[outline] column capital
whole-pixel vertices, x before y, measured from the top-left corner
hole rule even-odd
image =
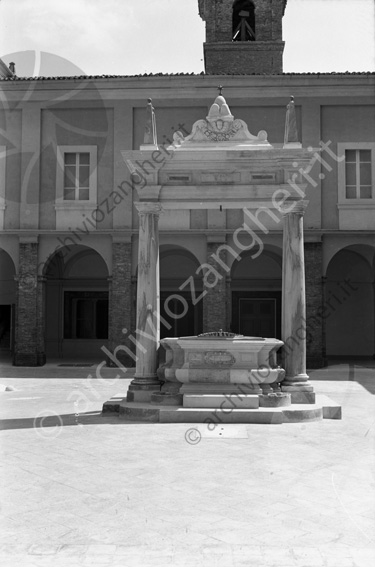
[[[19,236],[19,244],[37,244],[38,242],[38,235],[30,235],[26,236]]]
[[[279,207],[280,212],[285,216],[293,214],[304,215],[309,202],[308,200],[302,200],[286,199]]]
[[[137,201],[139,202],[134,202],[134,205],[137,209],[139,214],[151,214],[158,215],[161,213],[162,209],[160,202],[141,202]]]
[[[214,243],[219,244],[226,243],[226,234],[207,234],[206,239],[207,237],[207,243],[214,244]]]
[[[113,234],[112,237],[112,242],[113,244],[117,244],[117,243],[121,244],[126,243],[124,244],[131,243],[132,239],[132,235],[130,234],[123,235]]]

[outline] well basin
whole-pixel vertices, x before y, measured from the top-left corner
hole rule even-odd
[[[227,386],[237,384],[245,384],[259,386],[280,382],[284,377],[284,370],[276,365],[276,352],[283,345],[282,341],[272,338],[250,337],[221,331],[190,337],[166,338],[161,340],[161,345],[166,349],[166,362],[158,371],[160,378],[167,382],[176,382],[182,384],[207,384]]]

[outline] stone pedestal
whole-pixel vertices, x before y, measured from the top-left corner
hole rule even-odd
[[[267,392],[273,391],[272,386],[281,381],[284,375],[284,370],[276,366],[276,351],[281,347],[282,342],[276,339],[269,339],[249,337],[220,331],[205,334],[194,337],[168,338],[162,339],[161,343],[167,349],[167,360],[162,370],[165,382],[178,382],[182,385],[179,391],[185,395],[213,395],[262,394],[264,386]]]
[[[298,201],[290,202],[286,201],[284,212],[283,257],[282,315],[282,338],[284,342],[283,353],[283,364],[286,374],[282,386],[282,391],[291,393],[293,403],[313,403],[315,399],[312,386],[309,381],[306,372],[306,310],[303,229],[303,217],[308,201]]]
[[[160,203],[154,202],[135,202],[139,215],[138,283],[137,288],[136,369],[135,376],[129,387],[127,401],[150,401],[151,393],[160,390],[160,382],[157,376],[157,349],[159,345],[159,335],[160,323],[158,314],[160,313],[159,272],[159,251],[158,220],[161,209]]]

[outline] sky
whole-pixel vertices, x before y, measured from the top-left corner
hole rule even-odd
[[[0,0],[0,57],[7,63],[15,61],[17,76],[45,75],[49,76],[87,74],[92,75],[128,75],[148,73],[202,72],[204,68],[203,60],[204,24],[198,14],[198,0]],[[284,72],[375,71],[375,0],[288,0],[283,23],[283,38],[286,42],[284,54]]]

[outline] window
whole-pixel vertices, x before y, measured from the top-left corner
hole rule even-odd
[[[371,150],[359,150],[345,150],[345,173],[346,191],[345,193],[346,199],[372,199],[371,167]]]
[[[338,191],[338,202],[337,206],[339,214],[339,228],[343,230],[375,230],[375,143],[366,142],[362,143],[337,143]]]
[[[77,200],[75,201],[89,200],[90,163],[90,154],[85,152],[86,153],[64,153],[64,200]]]
[[[83,217],[92,215],[97,208],[97,146],[57,146],[56,193],[55,209],[56,211],[56,230],[69,230],[73,227],[81,226]],[[94,219],[94,227],[96,222]]]
[[[56,197],[56,202],[66,208],[84,207],[88,204],[96,204],[97,198],[97,150],[96,146],[58,146],[57,151]]]
[[[374,203],[375,195],[374,184],[375,186],[375,144],[367,143],[338,143],[338,177],[339,191],[338,200],[339,204],[352,207],[361,206]]]

